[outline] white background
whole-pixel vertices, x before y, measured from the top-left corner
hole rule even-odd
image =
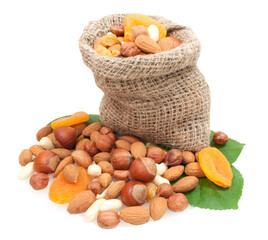
[[[268,52],[267,21],[268,23],[266,1],[189,1],[153,1],[149,0],[99,1],[62,1],[58,0],[34,1],[4,1],[0,2],[0,59],[1,153],[0,194],[1,224],[0,239],[7,239],[164,239],[241,239],[246,238],[267,239],[267,166],[267,100],[267,60]],[[247,144],[235,165],[243,175],[245,181],[243,194],[237,210],[215,211],[190,207],[182,213],[167,213],[161,220],[136,227],[122,222],[116,229],[104,230],[98,227],[96,223],[87,223],[83,215],[71,215],[67,213],[66,206],[57,205],[48,200],[48,191],[33,191],[27,181],[19,181],[16,176],[21,167],[18,163],[18,156],[21,150],[36,143],[35,135],[38,130],[54,118],[80,111],[97,114],[102,92],[96,87],[92,73],[83,63],[78,46],[78,40],[84,28],[89,21],[98,19],[108,14],[135,12],[151,15],[161,15],[183,25],[191,26],[201,41],[202,49],[198,65],[210,86],[212,103],[211,110],[211,129],[225,131],[230,137]]]

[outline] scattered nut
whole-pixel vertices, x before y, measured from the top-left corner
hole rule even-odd
[[[129,43],[125,43],[124,46],[123,44],[120,51],[121,55],[125,57],[129,57],[136,56],[139,51],[139,50],[135,43],[131,42],[127,42]]]
[[[33,175],[32,175],[30,179],[30,184],[34,190],[40,190],[46,188],[48,184],[49,180],[49,175],[42,173],[37,173]]]
[[[76,183],[79,175],[79,171],[77,167],[76,166],[72,164],[68,164],[67,167],[66,165],[62,171],[64,179],[70,183]]]
[[[33,161],[33,156],[32,152],[28,149],[24,149],[24,151],[23,149],[19,156],[19,162],[21,166],[24,166],[28,164],[28,163]]]
[[[222,145],[227,144],[225,143],[229,140],[228,136],[223,132],[219,131],[217,132],[215,132],[213,136],[213,140],[215,144],[216,143],[218,145]]]
[[[173,187],[169,184],[168,183],[165,183],[161,184],[157,187],[156,194],[158,196],[166,198],[170,197],[174,192],[174,191]]]
[[[173,149],[169,151],[168,152],[165,157],[164,162],[166,165],[170,166],[174,166],[179,165],[182,161],[183,158],[182,153],[180,150],[176,149]]]
[[[176,212],[183,211],[188,205],[188,200],[185,196],[185,195],[181,193],[178,193],[171,195],[168,199],[167,203],[169,210]]]
[[[100,213],[99,214],[97,218],[97,222],[100,227],[106,229],[110,229],[116,227],[119,223],[120,222],[120,218],[118,214],[114,211],[104,211]]]

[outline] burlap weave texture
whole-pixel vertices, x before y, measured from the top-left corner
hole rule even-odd
[[[100,56],[93,48],[94,43],[96,39],[108,33],[111,25],[122,25],[125,14],[108,15],[100,20],[90,22],[84,30],[79,42],[80,51],[81,51],[84,63],[93,71],[96,84],[104,93],[100,106],[100,117],[102,122],[118,133],[138,136],[144,140],[165,146],[171,148],[177,148],[184,150],[197,151],[209,145],[210,125],[210,95],[209,88],[203,76],[200,72],[197,66],[197,62],[200,52],[200,42],[190,28],[179,25],[161,17],[152,16],[167,28],[168,35],[176,37],[183,43],[180,46],[172,50],[155,54],[125,58],[107,57]]]

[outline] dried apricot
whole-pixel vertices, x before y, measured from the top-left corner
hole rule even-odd
[[[130,14],[125,17],[123,22],[125,34],[124,37],[124,39],[126,42],[133,41],[132,36],[132,28],[137,25],[142,25],[146,27],[148,27],[151,25],[155,25],[158,27],[159,31],[159,39],[166,37],[167,31],[165,27],[160,23],[154,19],[148,16],[140,14]]]
[[[208,179],[213,182],[217,185],[226,188],[230,187],[232,184],[233,175],[230,164],[226,157],[216,148],[212,147],[209,147],[202,149],[199,154],[199,162],[202,169]]]
[[[114,45],[118,42],[117,37],[115,34],[109,34],[102,37],[102,39],[101,44],[105,47],[110,47]]]
[[[52,183],[49,190],[49,196],[50,200],[56,203],[60,204],[69,203],[74,198],[76,194],[83,191],[87,189],[87,186],[90,181],[90,178],[86,170],[82,167],[78,166],[79,174],[78,178],[76,183],[70,183],[64,179],[62,171],[59,175],[58,175]]]
[[[110,50],[109,50],[105,47],[101,45],[98,45],[96,50],[97,52],[98,53],[102,56],[112,56],[112,54]]]
[[[80,123],[85,122],[89,120],[89,115],[87,113],[83,112],[77,112],[70,116],[61,118],[56,120],[51,123],[51,127],[54,129],[55,129],[62,126],[70,126],[75,125]]]

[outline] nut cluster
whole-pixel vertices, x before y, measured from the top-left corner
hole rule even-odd
[[[167,152],[155,145],[145,145],[139,138],[132,136],[122,136],[118,138],[111,128],[102,126],[100,123],[96,122],[88,125],[82,123],[71,126],[62,126],[57,128],[52,132],[51,126],[46,126],[38,131],[36,137],[39,143],[23,150],[19,157],[19,163],[23,167],[18,175],[19,179],[26,179],[30,177],[30,184],[34,190],[45,189],[48,185],[51,172],[55,178],[61,173],[65,181],[75,185],[79,178],[78,166],[85,168],[90,176],[91,180],[86,189],[76,195],[69,204],[67,211],[72,214],[86,212],[85,215],[88,221],[97,220],[98,225],[103,228],[112,228],[118,225],[121,220],[135,225],[147,223],[151,217],[155,222],[164,215],[167,209],[175,212],[184,210],[188,205],[188,201],[183,193],[194,189],[199,183],[198,178],[205,176],[198,162],[198,153],[173,149]],[[176,180],[184,174],[188,176],[183,177],[173,185],[169,183]],[[149,203],[149,208],[140,205]],[[126,208],[122,209],[125,204]]]

